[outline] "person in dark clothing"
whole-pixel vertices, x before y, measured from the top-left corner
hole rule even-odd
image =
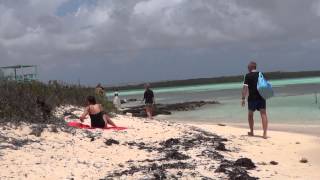
[[[147,118],[152,119],[153,113],[153,107],[155,103],[154,93],[153,92],[150,88],[150,86],[151,85],[147,84],[145,86],[144,98],[143,99],[145,103],[146,107]]]
[[[86,107],[84,112],[80,118],[80,121],[83,122],[87,115],[89,115],[91,120],[91,127],[94,128],[103,128],[107,127],[107,124],[109,124],[115,127],[117,127],[115,124],[105,112],[104,112],[101,104],[97,104],[96,101],[95,97],[91,96],[88,96],[87,98],[87,102],[88,106]]]
[[[257,87],[258,80],[259,76],[259,72],[257,72],[257,64],[254,62],[250,62],[248,66],[248,70],[249,72],[245,77],[244,84],[242,92],[242,101],[241,103],[244,108],[245,104],[245,101],[248,94],[248,119],[250,130],[248,133],[249,136],[254,136],[254,113],[256,110],[259,111],[261,116],[263,129],[263,138],[267,139],[268,119],[266,109],[266,101],[259,93]]]

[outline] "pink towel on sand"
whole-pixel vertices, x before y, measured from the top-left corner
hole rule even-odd
[[[97,128],[92,128],[91,126],[84,124],[81,123],[76,121],[71,121],[73,122],[68,122],[67,124],[68,126],[82,129],[99,129]],[[114,130],[118,131],[122,130],[126,130],[128,128],[122,127],[108,127],[106,128],[102,128],[105,130]]]

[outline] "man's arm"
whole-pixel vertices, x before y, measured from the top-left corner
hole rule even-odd
[[[242,100],[245,100],[248,94],[248,86],[247,85],[243,85],[242,94]]]
[[[245,106],[245,100],[248,94],[248,80],[247,76],[245,76],[243,86],[242,92],[241,105],[244,106]]]
[[[245,101],[248,94],[248,86],[246,85],[244,85],[242,91],[241,105],[244,106],[245,106]]]

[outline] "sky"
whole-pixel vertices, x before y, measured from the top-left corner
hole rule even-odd
[[[39,76],[42,81],[55,80],[61,80],[71,83],[76,83],[80,80],[84,84],[93,85],[100,82],[104,84],[120,84],[219,76],[236,75],[245,73],[247,63],[252,60],[257,61],[260,71],[287,71],[318,70],[320,66],[320,0],[180,0],[0,0],[0,66],[23,64],[34,64],[39,66]]]

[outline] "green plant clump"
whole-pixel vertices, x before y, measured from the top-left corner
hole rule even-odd
[[[56,81],[52,81],[47,84],[38,81],[26,82],[20,82],[0,80],[0,122],[8,122],[17,123],[21,122],[38,123],[53,123],[58,120],[52,115],[54,109],[62,105],[66,105],[85,106],[85,100],[87,96],[94,95],[94,88],[74,85],[63,84]],[[107,101],[107,99],[103,97],[97,97],[98,102],[102,104],[107,112],[113,111],[114,108],[111,102]]]

